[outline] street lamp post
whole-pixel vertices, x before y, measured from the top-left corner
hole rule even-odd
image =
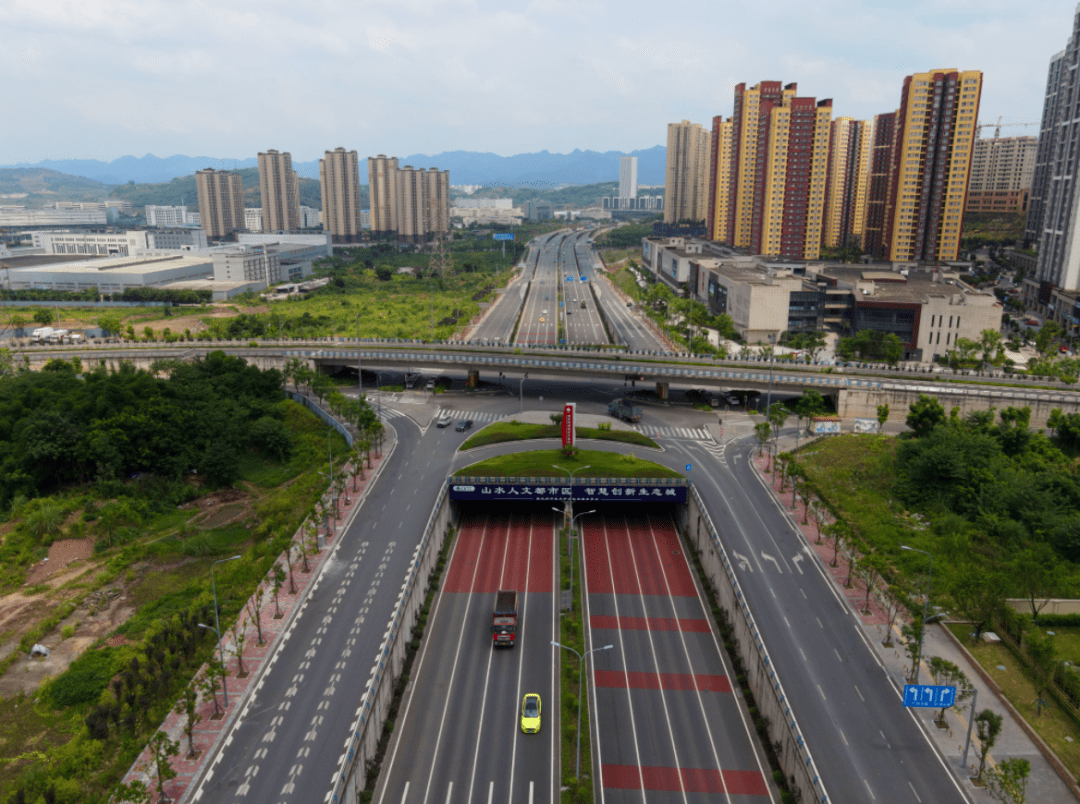
[[[360,313],[358,313],[356,317],[357,337],[357,359],[358,381],[358,401],[362,395],[362,378],[361,363],[360,340]]]
[[[914,683],[918,685],[919,677],[919,673],[923,650],[923,641],[925,633],[932,576],[933,557],[929,552],[901,544],[901,549],[910,551],[919,552],[928,556],[930,560],[926,598],[924,602],[924,613],[920,635],[918,657],[914,667]]]
[[[575,654],[579,660],[579,700],[577,730],[577,754],[575,778],[580,778],[580,733],[582,700],[581,697],[584,662],[589,655],[596,652],[611,649],[615,646],[610,644],[599,648],[595,648],[582,654],[572,648],[552,640],[551,645],[570,651]]]
[[[796,433],[796,441],[795,450],[792,454],[793,463],[792,478],[792,502],[791,506],[792,510],[795,510],[797,506],[796,501],[796,485],[797,461],[797,454],[799,439],[799,427],[797,422]]]
[[[519,383],[519,412],[523,414],[523,386],[524,380],[528,378],[528,372],[525,372]]]
[[[775,335],[770,335],[769,340],[772,345],[770,351],[770,365],[769,382],[767,396],[767,401],[765,409],[765,414],[768,418],[768,412],[771,405],[771,397],[773,381],[773,372],[775,355],[776,337]]]
[[[225,663],[222,644],[218,611],[218,606],[216,596],[216,584],[214,576],[214,567],[216,564],[239,560],[243,556],[237,555],[232,557],[212,562],[211,566],[212,588],[214,603],[215,624],[216,628],[213,629],[218,636],[219,654],[223,668]],[[225,708],[228,708],[228,701],[225,681],[223,676],[222,682],[223,686],[224,700]],[[210,626],[200,626],[208,628]]]
[[[583,512],[573,517],[571,509],[571,521],[568,539],[568,550],[570,557],[570,606],[572,611],[573,586],[574,574],[574,556],[575,550],[571,546],[575,538],[574,531],[576,520],[582,516],[595,513],[595,510]],[[553,511],[565,514],[560,508],[552,507]]]

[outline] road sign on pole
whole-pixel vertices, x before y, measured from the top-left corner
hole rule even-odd
[[[903,698],[904,706],[909,707],[932,708],[948,708],[955,704],[956,686],[914,685],[905,685]]]

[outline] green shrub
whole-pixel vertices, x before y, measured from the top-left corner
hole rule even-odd
[[[115,649],[108,648],[101,650],[92,650],[85,653],[71,664],[68,670],[47,685],[46,698],[56,707],[69,707],[90,704],[97,700],[117,671],[115,659]]]

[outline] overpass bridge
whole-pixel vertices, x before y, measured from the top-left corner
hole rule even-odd
[[[458,343],[427,344],[410,341],[362,341],[326,338],[307,341],[288,340],[236,341],[28,347],[16,354],[30,369],[40,369],[51,359],[80,359],[86,369],[101,364],[115,369],[125,362],[150,370],[160,361],[191,360],[221,350],[262,369],[282,368],[289,359],[298,358],[315,370],[333,373],[357,370],[358,364],[365,370],[415,371],[424,369],[465,374],[473,387],[483,375],[524,375],[655,383],[659,397],[665,399],[672,382],[706,389],[766,392],[771,382],[776,395],[795,395],[811,389],[833,399],[840,417],[876,417],[878,405],[889,404],[891,418],[903,420],[910,405],[924,394],[938,399],[946,409],[959,408],[961,415],[989,408],[1030,407],[1032,426],[1044,426],[1053,408],[1080,413],[1080,394],[1060,384],[981,376],[944,376],[919,370],[899,370],[886,367],[838,367],[807,364],[769,363],[758,358],[743,359],[640,353],[616,349],[526,349]]]

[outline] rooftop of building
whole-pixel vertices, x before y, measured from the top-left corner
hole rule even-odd
[[[974,289],[961,280],[959,271],[944,269],[925,268],[894,270],[886,264],[874,265],[844,265],[829,264],[821,265],[818,274],[848,283],[873,283],[873,299],[880,300],[919,302],[931,296],[955,296],[959,294],[969,297],[993,298],[992,294]]]
[[[207,255],[190,256],[196,252],[148,252],[128,256],[88,258],[82,257],[76,260],[65,260],[63,255],[47,255],[47,262],[19,267],[42,273],[69,273],[81,271],[120,271],[126,273],[146,273],[173,268],[184,268],[210,265]]]

